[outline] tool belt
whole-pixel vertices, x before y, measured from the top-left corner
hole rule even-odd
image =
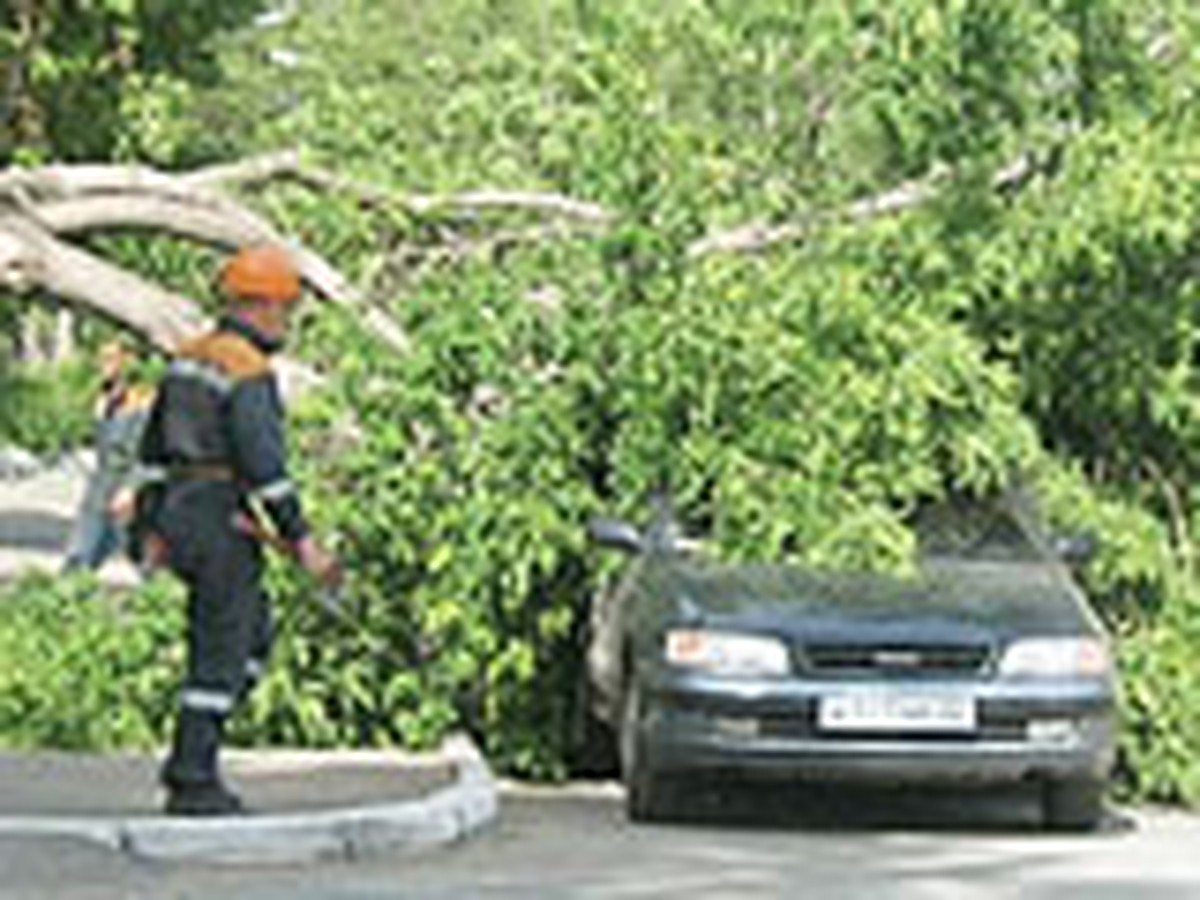
[[[129,527],[128,550],[133,561],[146,571],[168,565],[170,549],[160,528],[160,516],[169,485],[190,482],[237,483],[237,477],[231,465],[197,463],[172,465],[165,467],[165,476],[141,486],[135,494],[134,511]]]
[[[236,480],[236,474],[231,466],[220,464],[210,464],[199,463],[195,464],[173,465],[168,467],[167,471],[168,481],[205,481],[232,482]]]

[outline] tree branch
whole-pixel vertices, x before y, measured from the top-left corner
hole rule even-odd
[[[296,151],[283,151],[227,165],[213,167],[181,177],[186,184],[202,187],[246,187],[280,179],[288,179],[318,191],[349,197],[369,208],[399,207],[417,215],[426,216],[449,210],[458,212],[519,211],[558,216],[597,226],[611,223],[612,215],[599,205],[550,192],[486,189],[443,195],[393,193],[375,185],[346,177],[323,168],[305,165]]]
[[[901,213],[922,206],[933,199],[953,174],[951,167],[939,166],[923,178],[910,180],[880,193],[857,200],[842,208],[815,214],[807,220],[776,225],[758,222],[711,234],[692,243],[686,252],[689,257],[695,259],[723,253],[752,253],[764,251],[780,245],[802,242],[818,229],[842,222],[859,223]],[[998,192],[1009,192],[1024,186],[1038,171],[1031,153],[1024,153],[997,171],[991,178],[991,188]]]
[[[921,205],[931,199],[947,174],[946,169],[937,169],[922,179],[911,180],[880,193],[855,201],[840,209],[816,214],[806,221],[780,224],[774,226],[763,223],[754,223],[707,236],[690,245],[686,253],[691,259],[701,258],[721,253],[745,253],[758,252],[783,244],[802,242],[816,229],[840,222],[862,222],[901,212]]]
[[[39,288],[62,299],[102,314],[142,334],[161,349],[170,350],[181,340],[205,327],[208,320],[188,298],[164,290],[120,268],[59,240],[51,234],[26,220],[10,216],[0,219],[0,265],[6,287],[24,290]]]
[[[30,216],[48,230],[58,234],[71,234],[105,230],[138,229],[153,230],[227,247],[234,247],[249,243],[281,240],[274,229],[255,217],[162,196],[130,194],[102,194],[85,198],[54,201],[37,205],[30,210]]]
[[[353,312],[368,331],[401,353],[411,348],[403,329],[383,311],[370,305],[356,287],[318,253],[285,239],[270,222],[222,193],[225,189],[250,187],[285,178],[317,190],[339,194],[371,207],[398,207],[423,218],[452,213],[518,212],[546,217],[543,224],[468,239],[452,238],[445,245],[419,250],[423,262],[452,262],[496,253],[510,245],[563,239],[609,227],[614,217],[601,206],[554,193],[485,189],[445,195],[397,194],[302,163],[299,153],[289,150],[185,174],[173,174],[138,166],[100,165],[55,166],[0,171],[0,218],[0,286],[22,291],[37,287],[101,312],[140,332],[161,347],[169,347],[205,323],[192,301],[162,290],[55,237],[106,229],[145,229],[229,248],[260,241],[289,245],[305,282],[325,299]],[[930,174],[803,221],[779,224],[753,223],[710,235],[693,243],[687,252],[693,259],[721,253],[750,253],[804,240],[816,229],[839,222],[862,222],[916,208],[933,198],[951,173],[943,167]],[[1026,153],[994,174],[992,188],[1005,191],[1021,186],[1037,171],[1032,157]]]
[[[405,199],[406,204],[417,213],[426,214],[444,209],[474,212],[490,210],[512,210],[550,214],[574,219],[595,226],[605,226],[612,222],[612,215],[598,205],[557,194],[526,191],[504,190],[479,190],[442,196],[430,195],[411,195]]]
[[[217,194],[203,190],[203,185],[190,186],[181,177],[146,167],[102,164],[74,164],[70,165],[50,165],[33,169],[12,168],[0,174],[0,195],[11,195],[15,192],[22,192],[39,200],[53,200],[101,194],[153,194],[171,197],[186,197],[192,202],[206,201],[218,205],[229,202]]]
[[[127,228],[159,231],[227,248],[263,242],[289,246],[303,280],[324,298],[361,316],[366,329],[395,350],[406,353],[411,346],[401,327],[380,310],[366,308],[365,299],[335,267],[311,250],[288,240],[265,219],[219,196],[207,194],[203,187],[184,187],[178,180],[157,178],[153,173],[122,171],[115,167],[96,167],[77,178],[53,178],[41,185],[70,185],[66,192],[72,199],[51,200],[27,208],[29,215],[46,230],[60,234]],[[90,196],[74,196],[84,182],[90,186],[105,185],[101,192]],[[139,194],[122,187],[132,184],[145,184],[149,191]]]
[[[1185,494],[1163,470],[1154,458],[1148,457],[1143,460],[1145,470],[1161,493],[1167,513],[1171,536],[1171,541],[1177,552],[1181,568],[1191,577],[1195,571],[1195,558]]]
[[[300,153],[294,149],[261,155],[232,163],[210,166],[193,173],[177,176],[181,182],[193,188],[241,188],[255,186],[285,176],[290,176],[301,168]]]

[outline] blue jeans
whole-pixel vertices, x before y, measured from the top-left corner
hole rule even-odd
[[[145,416],[118,415],[98,423],[96,430],[97,464],[89,478],[68,543],[64,568],[69,570],[79,568],[97,569],[113,554],[120,550],[124,543],[124,530],[113,518],[109,508],[117,493],[130,477],[136,454],[135,446]]]

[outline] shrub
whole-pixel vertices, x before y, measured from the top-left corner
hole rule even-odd
[[[92,410],[96,386],[94,369],[85,359],[75,359],[61,364],[19,368],[0,365],[0,443],[14,444],[39,455],[53,455],[76,447],[90,440],[93,425]]]
[[[182,659],[182,619],[178,591],[166,581],[158,581],[137,592],[105,593],[90,575],[66,577],[31,576],[0,591],[0,741],[17,748],[53,747],[73,750],[148,747],[161,743],[176,709],[177,685]]]

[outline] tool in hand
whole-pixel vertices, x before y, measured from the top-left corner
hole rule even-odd
[[[284,556],[296,562],[297,556],[294,546],[264,524],[262,520],[251,514],[239,513],[235,519],[235,527]],[[343,570],[338,566],[332,570],[329,577],[318,582],[317,601],[326,611],[337,614],[342,612],[345,589],[345,579]]]

